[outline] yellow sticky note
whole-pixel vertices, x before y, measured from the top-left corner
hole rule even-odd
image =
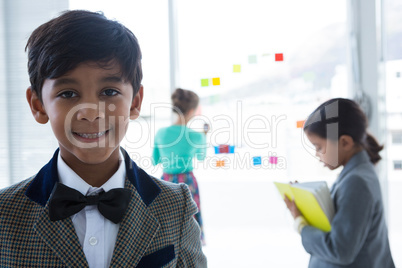
[[[215,86],[220,85],[220,78],[218,77],[214,78],[212,78],[212,85],[214,85]]]
[[[237,73],[241,72],[241,65],[233,65],[233,72],[239,72]]]

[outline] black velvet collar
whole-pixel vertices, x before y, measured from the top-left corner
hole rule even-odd
[[[25,194],[29,199],[43,206],[45,206],[50,196],[55,185],[59,180],[57,168],[57,161],[59,150],[58,148],[54,154],[52,159],[39,171],[26,191]],[[147,173],[136,165],[134,161],[131,160],[127,152],[122,148],[120,148],[123,154],[125,162],[127,178],[134,186],[145,204],[149,206],[152,202],[159,194],[162,190],[160,188]]]

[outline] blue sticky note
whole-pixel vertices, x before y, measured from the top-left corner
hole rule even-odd
[[[219,146],[214,146],[215,152],[215,154],[219,154],[220,153]]]
[[[236,146],[229,146],[229,153],[234,153],[235,147]]]
[[[256,156],[258,157],[253,157],[253,165],[261,165],[261,156]]]

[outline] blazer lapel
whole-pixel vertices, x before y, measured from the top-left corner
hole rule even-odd
[[[71,267],[88,267],[88,266],[85,256],[81,247],[70,217],[61,221],[52,222],[49,218],[48,213],[48,201],[55,184],[59,179],[57,169],[57,159],[59,150],[57,149],[49,163],[42,168],[35,177],[25,193],[28,198],[40,205],[38,216],[33,227],[35,231],[38,235],[54,253],[58,257],[63,261],[66,266]]]
[[[154,200],[158,196],[161,191],[159,187],[148,174],[138,167],[130,158],[125,150],[121,149],[125,159],[126,170],[127,178],[126,176],[125,188],[129,189],[132,193],[132,197],[124,218],[121,223],[111,263],[111,267],[136,267],[139,262],[146,252],[148,248],[159,229],[160,225],[156,218],[149,212],[148,207]]]
[[[44,209],[39,213],[37,220],[34,225],[34,229],[38,235],[52,250],[64,263],[68,267],[88,267],[85,255],[80,245],[73,225],[70,217],[63,220],[53,222],[49,219],[48,212],[48,205],[46,205]]]
[[[138,193],[130,182],[126,181],[126,188],[132,190],[132,197],[128,208],[124,218],[121,223],[110,267],[136,267],[139,262],[144,255],[160,227],[159,223],[155,217],[150,213]]]

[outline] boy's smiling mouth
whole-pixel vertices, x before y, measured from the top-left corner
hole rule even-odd
[[[73,132],[74,135],[84,139],[91,140],[95,140],[100,138],[109,132],[109,130],[105,130],[107,131],[104,131],[96,133],[83,133]]]

